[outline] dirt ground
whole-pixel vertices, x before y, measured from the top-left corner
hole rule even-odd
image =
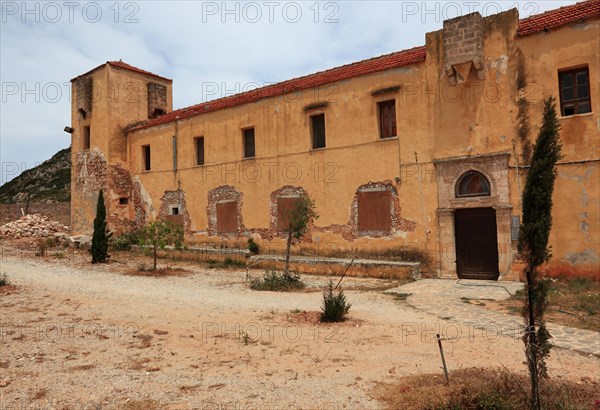
[[[329,278],[303,275],[308,287],[316,290],[296,293],[256,292],[247,288],[245,270],[208,269],[198,264],[160,260],[160,264],[183,268],[190,272],[166,277],[132,276],[131,272],[145,256],[117,253],[109,264],[91,265],[84,251],[50,250],[46,258],[34,257],[34,248],[3,242],[1,269],[13,287],[0,294],[0,408],[205,409],[377,409],[386,407],[372,393],[380,382],[390,383],[405,375],[436,373],[443,377],[435,334],[451,327],[459,331],[457,339],[445,343],[446,362],[451,369],[475,367],[503,367],[525,374],[523,346],[520,339],[490,334],[419,312],[380,290],[397,285],[394,281],[353,278],[344,279],[344,289],[351,307],[350,321],[337,325],[321,325],[317,321],[322,295],[318,290]],[[551,376],[579,382],[584,376],[600,382],[599,359],[555,348],[548,363]]]

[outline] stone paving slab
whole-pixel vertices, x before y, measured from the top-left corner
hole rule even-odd
[[[480,329],[482,337],[492,338],[502,335],[521,339],[524,326],[523,319],[519,316],[493,311],[480,306],[465,303],[461,298],[502,300],[507,299],[518,290],[523,288],[525,284],[518,282],[504,282],[472,280],[424,279],[385,291],[411,294],[407,299],[407,303],[418,309],[434,315],[442,319],[458,323],[461,327],[448,331],[448,338],[458,333],[472,335],[471,331],[462,327]],[[553,323],[547,323],[547,327],[552,336],[552,342],[554,346],[600,356],[600,332],[573,328]]]

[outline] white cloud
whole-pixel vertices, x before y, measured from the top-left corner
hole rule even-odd
[[[491,14],[518,5],[522,18],[575,1],[514,2],[407,2],[397,1],[291,2],[205,2],[187,1],[79,2],[71,9],[62,2],[40,2],[2,1],[0,32],[0,74],[2,85],[0,136],[0,159],[2,163],[2,183],[15,176],[10,170],[17,164],[33,167],[69,144],[69,135],[61,130],[70,123],[70,79],[108,60],[122,59],[127,63],[174,79],[174,108],[191,105],[227,92],[279,81],[363,59],[424,44],[426,32],[440,29],[444,20],[476,9],[484,14]],[[216,95],[206,95],[207,88],[215,85],[219,88]],[[225,14],[223,4],[231,12]]]

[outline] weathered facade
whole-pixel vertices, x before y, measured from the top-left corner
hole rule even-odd
[[[516,9],[485,18],[476,13],[446,21],[442,30],[426,34],[426,45],[333,69],[175,111],[172,110],[172,81],[121,62],[109,62],[73,80],[72,136],[73,158],[72,230],[76,233],[91,233],[98,189],[104,188],[110,227],[116,231],[133,228],[155,217],[169,217],[184,225],[189,244],[243,244],[250,235],[265,248],[281,249],[285,242],[280,223],[285,209],[301,194],[315,200],[318,217],[301,244],[324,256],[356,252],[377,257],[404,248],[431,256],[430,270],[440,277],[502,278],[515,269],[515,249],[521,212],[520,199],[545,99],[554,95],[559,109],[564,158],[560,161],[554,199],[554,228],[551,235],[554,263],[567,263],[574,271],[598,271],[600,260],[600,103],[600,1],[592,0],[520,20]]]

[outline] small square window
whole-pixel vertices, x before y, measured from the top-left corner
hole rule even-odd
[[[151,170],[151,156],[150,145],[143,145],[142,148],[143,164],[143,168],[146,172],[147,171]]]
[[[196,165],[204,165],[204,137],[196,137],[195,140],[196,161]]]
[[[379,124],[380,134],[380,138],[391,138],[397,136],[396,121],[396,117],[395,100],[391,100],[378,103]]]
[[[82,149],[84,150],[88,150],[90,149],[91,141],[91,130],[90,126],[85,126],[83,130],[83,134]]]
[[[559,72],[560,103],[561,107],[561,116],[567,116],[591,112],[591,105],[589,79],[589,69],[586,67],[567,71]]]
[[[120,199],[119,197],[119,205],[127,205],[129,202],[129,198],[125,197],[121,197]]]
[[[325,116],[325,114],[318,114],[310,117],[311,124],[312,138],[312,148],[314,149],[325,148],[326,144]]]
[[[255,129],[253,128],[243,129],[244,158],[251,158],[255,157]]]

